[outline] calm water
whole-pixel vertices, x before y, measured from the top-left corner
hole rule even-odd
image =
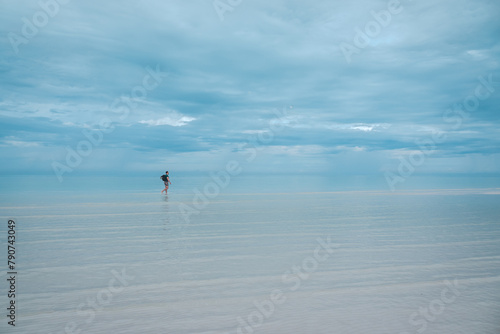
[[[500,196],[493,191],[415,191],[396,194],[382,191],[351,191],[321,192],[323,185],[310,192],[286,192],[300,186],[292,180],[283,191],[269,179],[265,188],[257,189],[249,183],[223,189],[195,197],[194,186],[203,191],[208,179],[176,178],[168,197],[160,195],[161,181],[128,180],[78,179],[51,189],[43,179],[22,191],[5,181],[1,195],[2,245],[6,257],[7,218],[15,219],[17,226],[17,315],[15,331],[7,325],[4,314],[0,327],[2,333],[313,333],[500,333]],[[0,285],[3,305],[7,305],[7,284]]]

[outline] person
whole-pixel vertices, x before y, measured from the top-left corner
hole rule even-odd
[[[162,191],[161,193],[163,193],[165,190],[165,194],[167,194],[169,186],[169,184],[171,184],[169,176],[169,172],[167,171],[166,170],[165,174],[160,177],[164,182],[165,187]]]

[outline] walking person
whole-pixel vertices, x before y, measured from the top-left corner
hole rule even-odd
[[[165,187],[162,191],[161,193],[165,192],[165,194],[167,194],[169,186],[169,184],[171,184],[169,176],[169,172],[167,171],[166,170],[165,174],[160,177],[164,183]]]

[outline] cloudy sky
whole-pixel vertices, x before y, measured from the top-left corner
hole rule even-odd
[[[54,166],[69,173],[124,171],[132,173],[169,170],[202,172],[221,169],[230,159],[245,163],[248,171],[355,174],[384,175],[388,170],[397,174],[403,160],[411,164],[417,173],[455,173],[469,176],[500,173],[499,134],[500,68],[500,2],[493,0],[309,1],[287,0],[108,1],[29,0],[1,2],[0,38],[0,151],[4,162],[0,167],[2,173],[54,173]]]

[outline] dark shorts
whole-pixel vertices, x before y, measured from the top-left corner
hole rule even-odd
[[[165,181],[164,182],[165,187],[169,188],[168,187],[168,183],[169,182]]]

